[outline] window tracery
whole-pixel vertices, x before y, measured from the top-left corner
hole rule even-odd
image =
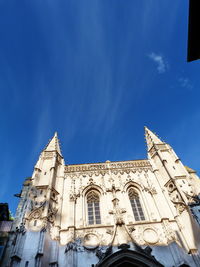
[[[100,207],[100,202],[98,193],[93,190],[87,194],[87,200],[88,218],[88,223],[91,224],[101,224]]]
[[[130,188],[128,192],[128,194],[131,205],[135,220],[136,221],[140,221],[145,220],[144,212],[143,211],[140,200],[139,195],[133,188]]]

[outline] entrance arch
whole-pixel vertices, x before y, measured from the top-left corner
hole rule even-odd
[[[144,253],[139,252],[135,251],[128,250],[124,251],[125,250],[120,250],[106,257],[103,261],[96,265],[96,267],[164,267],[164,266],[155,260],[155,258]]]

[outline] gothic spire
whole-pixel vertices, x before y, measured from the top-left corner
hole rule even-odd
[[[45,148],[44,151],[57,151],[62,157],[61,148],[60,150],[59,140],[57,134],[57,133],[56,131],[53,137],[49,142]]]
[[[154,144],[161,144],[163,143],[155,133],[154,133],[145,126],[144,129],[145,127],[145,137],[146,139],[148,151],[152,146]]]

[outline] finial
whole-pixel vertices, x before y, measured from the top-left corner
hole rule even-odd
[[[150,149],[151,148],[153,144],[159,144],[163,143],[156,133],[154,133],[145,126],[144,129],[145,127],[145,135],[148,149]]]
[[[44,150],[47,151],[56,151],[62,156],[59,142],[57,133],[56,131],[52,139],[50,139],[49,143],[47,145]]]

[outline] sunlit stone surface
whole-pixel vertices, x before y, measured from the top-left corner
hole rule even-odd
[[[32,177],[25,180],[22,190],[16,217],[4,257],[3,266],[18,266],[23,267],[38,266],[76,266],[80,267],[97,266],[131,266],[164,266],[168,267],[177,266],[200,266],[199,250],[200,238],[199,226],[200,218],[199,213],[200,207],[199,202],[200,181],[194,170],[184,166],[171,147],[162,141],[153,133],[145,127],[145,133],[148,150],[148,159],[128,161],[73,165],[65,165],[56,134],[42,152],[35,166]]]

